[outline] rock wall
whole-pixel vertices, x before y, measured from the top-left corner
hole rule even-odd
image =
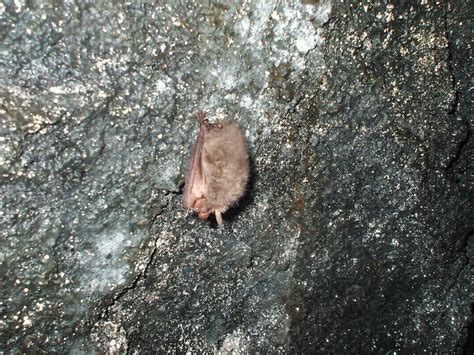
[[[426,2],[340,2],[322,1],[259,2],[136,2],[88,3],[81,1],[18,1],[0,3],[1,42],[0,75],[0,233],[1,291],[0,350],[19,352],[111,352],[192,351],[197,352],[378,353],[399,352],[470,353],[474,349],[472,279],[473,232],[472,117],[469,91],[470,33],[468,5],[458,1]],[[183,177],[198,125],[193,113],[199,110],[232,117],[246,134],[251,160],[252,176],[246,197],[224,216],[225,228],[218,228],[213,221],[202,221],[181,207]]]

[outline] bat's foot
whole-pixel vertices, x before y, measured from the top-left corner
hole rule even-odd
[[[223,127],[223,125],[222,124],[218,122],[214,123],[208,122],[210,121],[205,118],[206,117],[205,113],[202,111],[200,111],[196,113],[196,115],[198,118],[199,122],[201,126],[204,125],[209,129],[217,128],[218,129],[222,129]]]
[[[204,112],[203,111],[198,111],[196,114],[197,118],[198,118],[199,122],[202,126],[202,124],[206,124],[209,122],[204,118],[206,117]]]

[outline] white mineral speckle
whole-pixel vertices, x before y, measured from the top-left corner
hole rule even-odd
[[[162,80],[158,80],[155,85],[155,87],[158,92],[162,92],[166,90],[167,86],[165,82]]]
[[[129,270],[129,264],[122,258],[127,248],[133,246],[133,241],[139,239],[132,234],[121,231],[108,231],[98,235],[95,239],[95,245],[89,250],[80,253],[79,258],[83,272],[80,280],[82,288],[86,294],[91,294],[95,292],[105,292],[126,281],[125,277]]]
[[[232,334],[228,334],[224,339],[222,343],[222,345],[218,352],[228,353],[239,352],[245,353],[246,347],[247,349],[245,335],[240,329],[235,330]]]
[[[31,320],[28,316],[24,316],[23,319],[23,326],[26,327],[30,327],[32,325],[32,321]]]
[[[22,9],[24,5],[24,2],[19,0],[14,0],[13,2],[15,11],[18,12],[20,12]]]

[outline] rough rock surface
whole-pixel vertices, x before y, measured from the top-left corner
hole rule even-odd
[[[383,353],[394,352],[471,353],[474,348],[472,262],[474,244],[472,155],[473,147],[469,89],[470,35],[468,2],[453,1],[427,2],[337,2],[323,1],[259,2],[194,2],[158,5],[144,1],[87,3],[82,1],[16,1],[0,2],[0,283],[0,351],[88,352],[217,351],[315,353]],[[252,179],[246,199],[224,216],[225,228],[201,221],[181,208],[183,176],[187,157],[198,126],[192,112],[225,112],[245,130],[252,159]]]

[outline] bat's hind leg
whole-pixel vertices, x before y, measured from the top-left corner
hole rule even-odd
[[[216,208],[215,213],[216,220],[219,226],[222,226],[223,225],[223,221],[221,211],[217,209]]]

